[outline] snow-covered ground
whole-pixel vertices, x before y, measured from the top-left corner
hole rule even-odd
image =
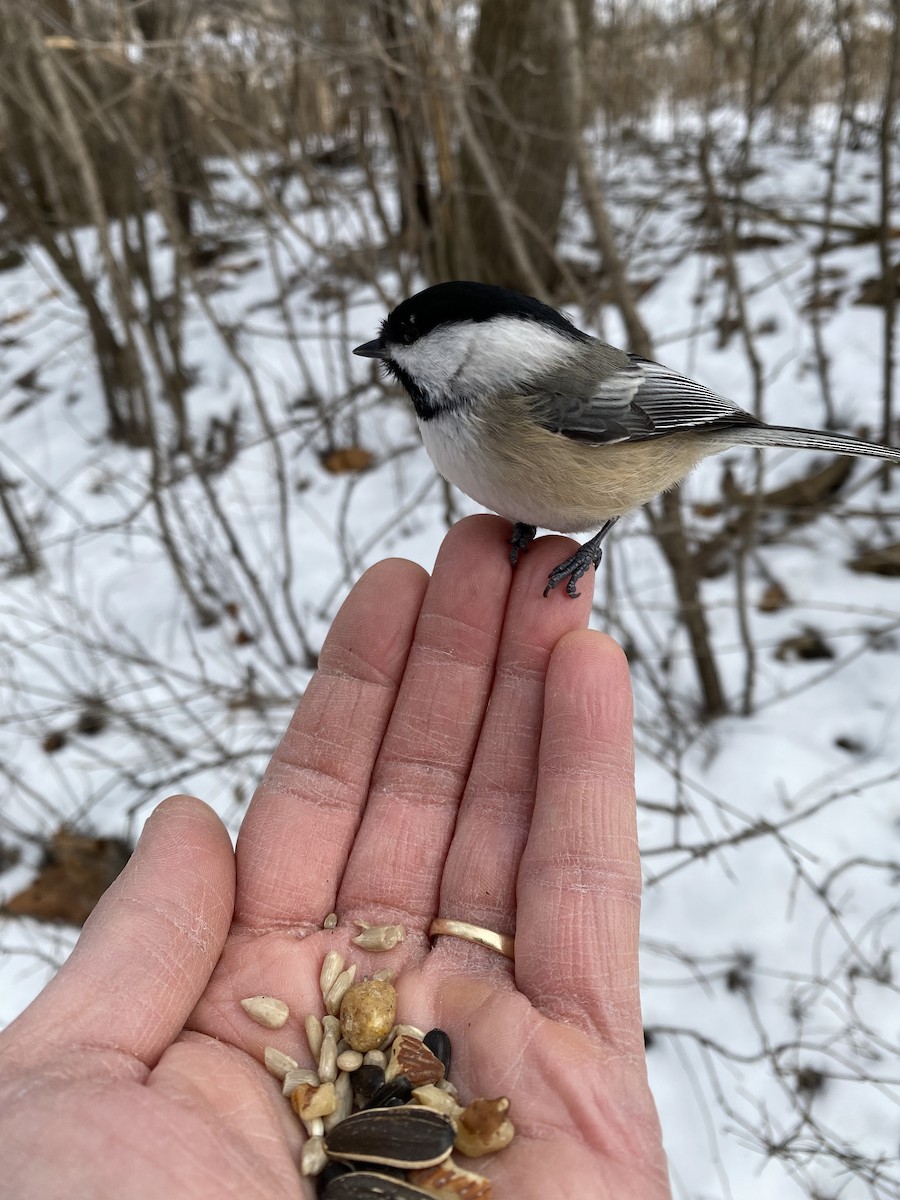
[[[39,251],[0,278],[0,467],[41,551],[40,573],[0,575],[0,840],[21,849],[21,862],[0,877],[0,897],[10,897],[32,877],[43,839],[62,823],[132,837],[156,801],[175,789],[205,796],[235,830],[261,768],[308,676],[303,645],[316,649],[344,594],[366,564],[396,553],[430,566],[446,525],[447,504],[400,397],[386,402],[349,348],[374,334],[385,302],[355,277],[327,275],[315,247],[365,243],[365,199],[348,174],[346,205],[309,209],[298,187],[286,194],[293,221],[267,232],[235,203],[223,231],[242,243],[208,272],[204,299],[220,324],[237,329],[240,352],[260,387],[265,411],[252,399],[247,378],[196,297],[190,299],[184,355],[197,376],[187,401],[195,431],[240,409],[236,455],[202,484],[186,462],[164,488],[162,510],[195,589],[218,618],[201,625],[175,578],[152,492],[149,452],[110,445],[83,315]],[[829,514],[800,525],[764,515],[762,529],[779,533],[747,555],[740,582],[731,569],[703,582],[714,651],[736,713],[745,689],[749,641],[754,649],[753,713],[702,724],[687,641],[676,620],[669,573],[640,513],[622,522],[600,572],[594,620],[629,646],[636,689],[641,842],[645,858],[644,999],[651,1074],[679,1198],[900,1196],[900,1005],[891,961],[900,923],[900,580],[847,569],[860,547],[898,540],[897,491],[881,492],[873,465],[861,461]],[[658,280],[640,303],[661,360],[750,406],[751,376],[739,333],[717,344],[725,284],[701,214],[705,202],[689,131],[597,155],[634,278]],[[819,425],[825,420],[807,310],[833,116],[826,112],[806,143],[761,139],[743,193],[756,207],[741,229],[778,243],[740,252],[738,264],[765,383],[763,416],[781,423]],[[840,297],[822,316],[840,428],[880,425],[882,312],[852,303],[862,281],[877,273],[877,246],[844,239],[824,260]],[[69,929],[0,920],[0,1021],[7,1022],[41,987],[75,940]],[[859,225],[877,222],[877,151],[844,152],[834,220]],[[693,509],[721,502],[724,459],[706,462],[685,487],[691,529],[711,537],[728,516]],[[354,444],[374,452],[376,468],[363,474],[329,474],[320,463],[323,450]],[[775,450],[763,460],[767,491],[810,469],[810,456]],[[813,627],[833,657],[798,661],[776,649]],[[573,211],[565,240],[573,258],[593,263],[588,226]],[[751,487],[757,458],[737,451],[726,457],[738,486]],[[97,735],[77,732],[79,714],[102,702],[105,726]],[[776,580],[790,599],[778,612],[759,612],[759,599]],[[252,199],[252,186],[229,173],[220,185],[231,200]],[[0,518],[0,563],[13,561],[13,542]],[[615,313],[604,310],[604,337],[624,340]],[[49,731],[67,734],[56,754],[41,748]],[[158,229],[160,279],[169,269],[169,251]],[[398,299],[399,280],[386,276],[381,287]],[[456,495],[455,516],[475,509]]]

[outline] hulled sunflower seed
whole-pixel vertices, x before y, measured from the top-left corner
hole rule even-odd
[[[308,1043],[313,1058],[317,1060],[321,1051],[323,1035],[323,1026],[318,1017],[313,1014],[309,1014],[305,1020],[305,1030]]]
[[[316,1086],[320,1081],[316,1071],[306,1068],[296,1067],[287,1072],[283,1081],[283,1096],[290,1097],[299,1086],[305,1084]]]
[[[328,1014],[322,1018],[322,1026],[325,1033],[331,1033],[337,1042],[341,1037],[341,1024],[339,1019],[335,1015]]]
[[[453,1125],[445,1116],[430,1109],[410,1105],[396,1108],[371,1108],[350,1116],[328,1132],[325,1139],[325,1148],[329,1157],[348,1161],[377,1163],[408,1169],[432,1166],[442,1162],[451,1152],[455,1135]]]
[[[377,1066],[384,1069],[387,1061],[387,1057],[384,1052],[378,1049],[374,1049],[365,1053],[363,1060],[364,1065],[369,1066]]]
[[[329,1015],[336,1016],[340,1010],[341,1004],[347,992],[353,984],[358,966],[353,964],[339,975],[325,997],[325,1006]]]
[[[334,1178],[327,1186],[322,1194],[325,1200],[434,1200],[435,1193],[423,1189],[402,1179],[383,1174],[376,1171],[354,1171]]]
[[[360,927],[361,932],[351,940],[356,945],[365,950],[376,952],[381,952],[391,950],[405,939],[405,928],[401,925],[371,925],[366,922],[358,920],[354,923]]]
[[[333,1034],[329,1032],[324,1035],[318,1063],[318,1076],[324,1082],[334,1082],[337,1075],[337,1067],[336,1063],[337,1055],[335,1038]]]
[[[301,1173],[305,1176],[318,1175],[329,1162],[324,1147],[324,1139],[320,1137],[309,1137],[303,1147],[301,1154]]]
[[[326,1133],[341,1121],[351,1114],[353,1102],[353,1094],[351,1076],[342,1070],[338,1075],[334,1085],[336,1104],[335,1111],[325,1117],[324,1122]]]
[[[274,997],[262,995],[242,999],[240,1002],[248,1016],[256,1023],[266,1028],[277,1029],[283,1027],[290,1015],[288,1005],[283,1001]]]
[[[264,1048],[264,1063],[268,1071],[276,1078],[283,1081],[288,1072],[298,1068],[298,1064],[296,1060],[274,1047],[268,1046]]]
[[[338,924],[338,917],[336,913],[332,912],[326,916],[323,922],[323,930],[332,930],[336,928]]]
[[[397,971],[393,969],[388,969],[386,968],[373,973],[372,978],[381,982],[384,982],[392,984],[395,982],[397,975]]]
[[[325,955],[320,974],[320,989],[324,999],[338,977],[344,969],[344,958],[338,951],[334,950]]]

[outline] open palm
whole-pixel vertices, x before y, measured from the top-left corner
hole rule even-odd
[[[322,1010],[317,978],[324,954],[337,948],[366,972],[396,968],[400,1020],[448,1031],[454,1047],[453,1077],[465,1102],[477,1096],[509,1096],[517,1137],[506,1151],[474,1165],[493,1179],[496,1200],[564,1196],[663,1198],[669,1194],[658,1126],[646,1079],[637,979],[639,884],[632,777],[630,696],[624,658],[609,638],[585,630],[590,589],[577,601],[540,595],[549,569],[561,556],[559,539],[536,541],[511,579],[504,544],[510,527],[496,518],[478,517],[453,527],[431,577],[409,562],[386,561],[364,575],[334,622],[318,667],[244,820],[235,857],[219,819],[196,799],[169,799],[150,817],[132,861],[92,915],[69,962],[33,1005],[0,1036],[0,1196],[26,1200],[144,1200],[243,1197],[294,1200],[313,1192],[297,1173],[303,1130],[260,1063],[264,1045],[276,1045],[306,1064],[303,1017]],[[494,951],[448,936],[429,943],[427,928],[438,914],[516,935],[515,966]],[[405,925],[407,940],[387,955],[368,954],[350,945],[355,919]],[[262,992],[286,999],[293,1015],[283,1029],[265,1032],[248,1019],[237,1001]],[[339,928],[323,932],[322,918],[338,912]]]

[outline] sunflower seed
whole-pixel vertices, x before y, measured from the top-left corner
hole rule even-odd
[[[324,1149],[324,1139],[320,1137],[309,1137],[303,1147],[301,1154],[301,1172],[304,1176],[317,1175],[323,1170],[328,1163],[328,1159]]]
[[[323,1038],[318,1065],[318,1076],[324,1082],[334,1082],[337,1075],[337,1067],[336,1063],[337,1055],[335,1038],[333,1034],[329,1032]]]
[[[323,1035],[323,1026],[318,1017],[313,1014],[309,1014],[305,1020],[305,1028],[307,1040],[313,1058],[317,1060],[321,1051]]]
[[[380,1066],[364,1064],[353,1073],[352,1080],[354,1096],[359,1107],[363,1107],[370,1102],[375,1093],[384,1083],[384,1069]]]
[[[316,1086],[320,1081],[317,1073],[312,1069],[295,1067],[286,1073],[283,1082],[283,1095],[289,1098],[298,1087],[305,1084]]]
[[[324,1200],[434,1200],[435,1193],[424,1190],[403,1180],[377,1172],[364,1171],[344,1174],[331,1180],[322,1193]]]
[[[324,1123],[326,1133],[351,1113],[353,1102],[353,1092],[351,1078],[345,1071],[341,1071],[338,1075],[334,1085],[336,1104],[334,1112],[325,1116]]]
[[[336,928],[338,923],[338,917],[336,913],[332,912],[326,916],[323,922],[323,930],[332,930]]]
[[[351,939],[354,944],[365,950],[376,952],[381,952],[390,950],[405,939],[405,928],[401,925],[371,925],[358,919],[355,923],[360,927],[361,931],[357,936]]]
[[[240,1002],[248,1016],[256,1023],[266,1028],[277,1029],[282,1027],[286,1022],[290,1014],[288,1006],[284,1001],[270,996],[261,995],[242,999]]]
[[[383,1108],[407,1104],[411,1100],[412,1092],[412,1086],[409,1080],[403,1076],[397,1076],[392,1081],[386,1082],[374,1093],[368,1106],[372,1108]]]
[[[440,1029],[436,1028],[426,1033],[423,1040],[425,1045],[443,1064],[445,1077],[449,1075],[452,1055],[450,1038],[447,1033]]]
[[[411,1105],[397,1108],[371,1108],[352,1115],[329,1131],[325,1139],[325,1149],[330,1157],[344,1160],[379,1163],[410,1169],[436,1165],[449,1156],[455,1136],[453,1125],[446,1117],[429,1109]]]
[[[354,981],[358,965],[352,964],[349,968],[340,973],[325,997],[325,1006],[329,1015],[336,1016],[340,1010],[341,1004],[345,995],[352,985]]]
[[[341,1027],[339,1019],[335,1016],[328,1014],[322,1018],[322,1026],[325,1033],[331,1033],[337,1042],[341,1037]]]
[[[363,1061],[365,1066],[377,1066],[384,1069],[387,1061],[387,1057],[383,1051],[377,1049],[365,1052]]]
[[[352,1164],[348,1163],[340,1162],[336,1160],[328,1160],[327,1164],[323,1169],[317,1181],[317,1186],[321,1189],[332,1181],[332,1179],[337,1178],[354,1170]]]
[[[353,1171],[352,1165],[345,1163],[330,1160],[316,1178],[316,1195],[321,1200],[325,1197],[328,1186],[332,1180]]]
[[[338,977],[344,969],[344,958],[338,951],[333,950],[326,954],[320,973],[320,989],[324,999]]]
[[[283,1081],[288,1072],[298,1068],[298,1064],[295,1059],[274,1047],[268,1046],[264,1048],[264,1063],[268,1071],[276,1078]]]

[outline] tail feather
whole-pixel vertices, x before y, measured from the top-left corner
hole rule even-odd
[[[755,446],[776,446],[827,451],[854,456],[865,456],[882,459],[900,465],[900,449],[861,440],[845,435],[828,433],[796,427],[759,425],[731,427],[728,431],[730,442]]]

